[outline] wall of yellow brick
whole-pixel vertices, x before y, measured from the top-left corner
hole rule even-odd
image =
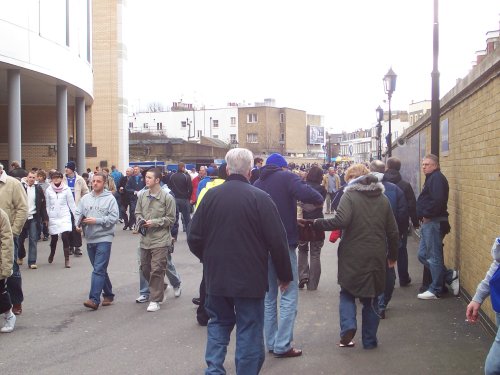
[[[306,153],[307,149],[307,139],[306,135],[307,131],[306,124],[307,123],[305,111],[285,108],[286,124],[286,151],[292,153]]]
[[[500,233],[500,76],[498,72],[500,65],[500,54],[497,50],[496,56],[491,56],[490,61],[491,69],[481,68],[485,72],[472,71],[469,85],[465,85],[462,91],[456,90],[441,100],[441,121],[448,119],[449,127],[449,152],[447,156],[440,151],[440,163],[443,174],[447,177],[450,186],[448,205],[451,233],[445,237],[444,253],[446,267],[460,269],[461,286],[469,295],[474,296],[477,285],[484,277],[492,261],[490,252],[493,241]],[[430,142],[431,138],[430,119],[423,119],[421,132],[425,132],[427,154],[431,151]],[[494,314],[489,299],[483,304],[483,309],[494,322]],[[418,131],[411,137],[419,137]],[[496,57],[496,64],[491,62]],[[422,175],[422,183],[426,178]]]

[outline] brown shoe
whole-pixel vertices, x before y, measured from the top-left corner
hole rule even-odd
[[[21,315],[22,311],[22,304],[13,304],[12,311],[13,314],[17,315]]]
[[[96,310],[98,309],[99,305],[95,303],[91,300],[90,299],[86,301],[82,304],[86,307],[91,309]]]
[[[108,306],[112,304],[114,299],[114,297],[104,297],[103,299],[102,306]]]
[[[297,357],[302,355],[302,350],[294,348],[290,348],[287,352],[279,354],[278,353],[274,353],[274,357],[277,358],[288,358]]]

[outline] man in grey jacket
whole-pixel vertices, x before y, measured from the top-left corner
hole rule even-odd
[[[114,235],[114,229],[119,217],[119,209],[116,200],[110,191],[104,189],[107,177],[101,172],[98,172],[93,175],[92,185],[93,189],[91,193],[82,197],[77,206],[75,222],[76,230],[83,233],[87,241],[87,250],[93,269],[91,280],[91,286],[88,300],[84,302],[84,306],[94,310],[97,310],[101,301],[100,294],[103,293],[103,299],[102,306],[107,306],[113,303],[114,297],[112,290],[112,286],[107,271],[107,267],[109,263],[112,242]]]

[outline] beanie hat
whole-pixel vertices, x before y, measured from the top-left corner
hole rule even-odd
[[[288,164],[287,163],[283,156],[278,153],[273,153],[268,157],[266,161],[266,165],[272,164],[273,165],[280,167],[287,167]]]
[[[76,169],[76,165],[74,161],[68,161],[66,165],[65,164],[65,168],[68,168],[72,170],[73,171],[77,170]]]

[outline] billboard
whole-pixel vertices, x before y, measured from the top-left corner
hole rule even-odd
[[[318,144],[324,144],[325,142],[325,136],[324,127],[323,127],[308,125],[307,128],[307,144],[311,145]]]

